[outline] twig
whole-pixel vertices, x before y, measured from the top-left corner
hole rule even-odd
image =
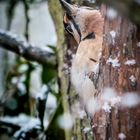
[[[8,128],[9,127],[10,127],[16,131],[21,128],[20,127],[18,124],[15,124],[7,122],[0,120],[0,127],[1,129],[3,125],[4,126]]]
[[[1,47],[8,50],[13,52],[19,55],[20,56],[24,57],[26,59],[31,61],[35,61],[41,64],[49,65],[50,66],[55,67],[56,63],[56,59],[53,53],[49,52],[45,49],[37,47],[35,47],[27,43],[26,41],[20,40],[16,37],[15,36],[15,35],[10,34],[12,33],[0,31],[0,47]]]

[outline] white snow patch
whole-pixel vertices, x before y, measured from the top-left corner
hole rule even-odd
[[[83,130],[84,133],[88,133],[91,129],[90,127],[85,127]]]
[[[63,68],[64,70],[69,68],[68,64],[65,63],[63,66]]]
[[[23,82],[25,81],[26,77],[27,76],[23,75],[19,77],[14,77],[11,79],[11,83],[16,85],[19,90],[20,90],[21,94],[25,94],[26,90],[25,84]]]
[[[125,134],[121,132],[121,133],[118,134],[118,138],[121,140],[122,140],[126,139],[126,135]]]
[[[78,112],[80,119],[82,119],[86,116],[86,112],[83,110],[81,110]]]
[[[132,81],[131,82],[135,83],[136,81],[136,79],[134,75],[132,75],[128,78]]]
[[[107,17],[111,20],[112,20],[117,17],[117,11],[113,8],[108,8],[107,11]]]
[[[21,114],[15,117],[8,116],[2,117],[0,117],[0,120],[14,124],[17,124],[22,127],[23,126],[29,124],[26,122],[31,122],[31,123],[32,124],[28,126],[32,126],[33,124],[33,126],[37,124],[38,126],[40,123],[40,122],[38,118],[30,117],[24,114]],[[37,122],[34,124],[32,122],[33,122]]]
[[[42,87],[36,96],[36,98],[38,98],[42,100],[46,99],[47,95],[46,93],[48,90],[48,89],[47,85],[43,85]]]
[[[116,67],[120,67],[120,64],[118,59],[116,58],[114,59],[110,58],[107,60],[107,64],[111,63],[109,64],[113,65],[111,66],[115,68]]]
[[[95,0],[88,0],[89,2],[94,3],[97,1]]]
[[[102,107],[102,108],[105,112],[110,113],[111,111],[111,107],[108,102],[104,102],[103,106]]]
[[[18,68],[18,72],[21,73],[23,73],[27,71],[29,67],[28,66],[27,64],[23,64],[19,66],[21,67]]]
[[[17,84],[19,78],[17,77],[13,77],[11,80],[12,85],[13,84]]]
[[[126,94],[122,96],[122,98],[121,102],[122,106],[127,107],[131,107],[129,108],[137,106],[140,102],[140,96],[135,93],[131,92],[127,93],[124,93]]]
[[[137,47],[140,47],[140,42],[138,42],[137,45]]]
[[[23,74],[19,77],[19,81],[21,82],[24,82],[26,80],[26,76],[27,75]]]
[[[111,107],[119,106],[126,107],[130,107],[128,108],[134,107],[140,104],[140,96],[137,94],[133,92],[124,93],[122,96],[118,96],[116,91],[112,88],[105,88],[103,92],[102,91],[101,99],[103,106],[102,104],[102,109],[106,111],[104,112],[109,112],[111,111]]]
[[[17,87],[23,95],[24,93],[25,95],[26,89],[25,84],[21,82],[20,81],[17,85]]]
[[[124,43],[123,46],[126,47],[126,43]]]
[[[58,118],[58,124],[60,128],[70,130],[73,126],[74,121],[73,120],[72,116],[68,113],[66,113],[62,115]]]
[[[113,29],[111,32],[110,30],[110,34],[113,39],[116,37],[116,33]]]
[[[23,45],[21,46],[20,47],[21,50],[19,50],[23,52],[23,50],[22,46],[26,47],[29,46],[28,42],[22,37],[19,38],[17,35],[9,31],[5,31],[1,29],[0,30],[0,34],[6,35],[8,37],[14,40],[16,40],[16,41],[21,43]]]
[[[121,97],[119,96],[117,96],[117,94],[115,90],[115,89],[107,87],[108,88],[105,88],[102,94],[101,99],[104,103],[102,107],[102,110],[103,108],[106,112],[110,112],[111,107],[115,107],[115,105],[119,105],[121,101]]]
[[[8,36],[13,39],[17,39],[18,38],[16,34],[13,33],[8,31],[4,31],[3,29],[0,29],[0,34],[4,34]]]
[[[38,118],[30,117],[24,114],[20,114],[19,116],[13,117],[10,116],[0,117],[0,120],[14,124],[18,125],[17,124],[22,128],[14,134],[15,137],[19,137],[18,136],[22,131],[26,132],[33,128],[40,128],[40,120]]]
[[[113,46],[115,44],[116,32],[113,30],[109,32],[112,38],[112,40]]]
[[[84,109],[83,110],[83,106],[82,108],[79,102],[76,102],[72,104],[71,109],[72,114],[74,118],[77,118],[84,119],[84,118],[86,115],[86,113]]]
[[[18,137],[21,132],[27,132],[32,129],[36,127],[39,128],[41,127],[39,127],[40,125],[40,120],[36,118],[30,118],[30,119],[25,125],[24,123],[24,127],[23,125],[20,130],[15,132],[14,137]]]
[[[71,49],[67,50],[68,55],[72,55],[74,53],[70,50]]]
[[[75,54],[72,54],[72,61],[75,57]]]
[[[63,66],[62,70],[63,70],[66,75],[70,73],[70,68],[66,62]]]
[[[41,66],[35,63],[33,63],[33,64],[35,68],[31,73],[30,86],[30,94],[31,92],[30,96],[34,97],[32,98],[37,98],[37,94],[41,92],[40,91],[42,87],[42,77],[41,79],[42,67]]]
[[[88,114],[93,116],[95,113],[96,112],[100,109],[100,104],[98,104],[98,102],[96,98],[92,98],[88,99],[88,101],[86,103],[86,107]]]
[[[50,122],[50,120],[48,120],[48,118],[45,116],[46,114],[44,115],[43,125],[44,125],[44,128],[47,128]],[[46,112],[45,112],[46,113]],[[47,113],[48,113],[48,112]]]
[[[125,65],[130,65],[128,66],[132,65],[135,65],[136,64],[136,60],[132,59],[133,60],[127,60],[125,63]]]
[[[47,46],[42,46],[41,49],[42,50],[46,52],[54,53],[53,49],[52,49]]]
[[[48,94],[48,96],[46,104],[46,108],[53,109],[55,109],[57,106],[57,101],[56,97],[52,94]]]
[[[110,101],[111,106],[114,107],[116,105],[120,104],[121,102],[121,97],[117,96],[117,97],[112,98]]]

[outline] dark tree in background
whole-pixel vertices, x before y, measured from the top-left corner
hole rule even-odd
[[[137,16],[137,12],[132,16],[131,10],[132,6],[138,8],[133,11],[137,11],[140,6],[138,3],[129,2],[129,7],[127,6],[128,1],[124,2],[118,2],[114,1],[112,5],[116,9],[117,15],[110,15],[109,10],[113,7],[107,6],[102,6],[101,10],[104,15],[105,19],[104,31],[103,52],[101,62],[101,76],[100,74],[101,80],[99,83],[98,90],[101,91],[105,87],[110,87],[115,89],[118,96],[126,96],[124,95],[131,92],[135,96],[139,98],[140,90],[140,59],[139,55],[140,51],[139,43],[140,39],[139,16]],[[93,132],[96,140],[101,140],[110,139],[114,140],[117,139],[138,140],[140,137],[140,112],[139,105],[135,106],[131,106],[127,107],[122,107],[112,108],[110,113],[106,113],[105,111],[101,111],[95,114],[93,118],[93,126],[94,124]],[[119,65],[114,66],[112,61],[108,61],[109,59],[116,60]],[[126,98],[126,102],[133,102],[134,99],[130,97],[131,98]],[[121,10],[121,8],[119,4],[123,6]],[[119,5],[114,5],[115,2]],[[120,14],[117,10],[120,9]],[[106,3],[111,4],[112,3]]]

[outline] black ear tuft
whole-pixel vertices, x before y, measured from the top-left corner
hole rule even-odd
[[[70,4],[64,0],[59,0],[63,8],[67,13],[68,14],[70,15],[76,12],[76,10],[75,6],[74,6]]]

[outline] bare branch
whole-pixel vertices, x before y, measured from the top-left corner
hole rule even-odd
[[[0,47],[6,49],[15,53],[19,55],[20,56],[24,57],[26,59],[31,61],[35,61],[41,64],[49,65],[53,67],[55,67],[56,63],[56,59],[54,53],[49,52],[45,49],[37,47],[35,47],[27,43],[26,41],[20,40],[12,34],[8,32],[0,31]]]
[[[9,127],[17,131],[19,128],[20,130],[20,126],[17,124],[12,124],[12,123],[0,120],[0,129],[2,129],[4,125],[4,128],[8,127],[7,128]]]

